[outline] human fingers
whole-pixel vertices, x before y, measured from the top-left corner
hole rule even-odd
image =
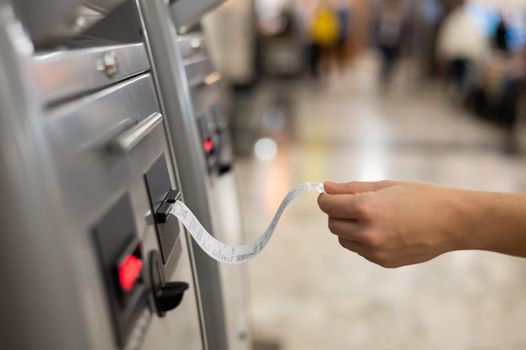
[[[349,240],[339,237],[338,240],[340,245],[346,249],[356,253],[362,256],[368,256],[369,253],[368,248],[359,242],[351,240]]]
[[[385,268],[394,268],[399,267],[405,265],[405,264],[398,261],[394,260],[388,255],[377,250],[372,249],[368,246],[356,241],[351,240],[347,240],[340,237],[339,240],[340,245],[346,249],[356,253],[364,258],[369,261]]]
[[[332,217],[329,217],[328,222],[328,226],[330,231],[341,238],[354,241],[361,242],[363,237],[363,229],[362,224],[354,220],[340,219]]]
[[[318,204],[321,210],[327,214],[332,217],[344,219],[353,219],[357,220],[361,218],[361,213],[360,202],[363,200],[352,195],[337,195],[321,194],[318,198]]]
[[[373,182],[361,182],[357,181],[342,183],[324,182],[324,188],[327,194],[353,194],[367,192],[377,191],[393,185],[396,183],[388,180]]]

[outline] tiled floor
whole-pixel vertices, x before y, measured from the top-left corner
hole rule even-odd
[[[386,270],[342,249],[327,228],[326,217],[318,210],[315,194],[306,194],[290,206],[278,227],[276,234],[265,251],[248,265],[251,297],[251,317],[254,335],[264,349],[300,350],[381,349],[526,349],[526,260],[482,252],[459,252],[445,255],[425,264],[393,270]],[[273,160],[242,159],[236,164],[245,229],[249,240],[260,234],[266,226],[283,195],[294,184],[305,181],[376,179],[388,178],[436,182],[446,185],[491,190],[526,191],[526,163],[524,158],[504,154],[501,150],[506,135],[500,130],[472,118],[449,104],[438,91],[401,82],[386,96],[380,96],[375,86],[374,64],[369,58],[356,63],[354,68],[324,84],[292,82],[263,86],[254,105],[256,109],[275,101],[280,108],[269,109],[259,121],[262,136],[270,136],[278,142],[279,152]]]

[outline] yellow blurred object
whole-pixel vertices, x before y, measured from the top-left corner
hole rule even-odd
[[[318,10],[314,17],[311,28],[311,35],[313,42],[321,46],[325,46],[327,47],[336,44],[338,38],[339,30],[339,26],[338,19],[335,13],[331,9],[327,8],[322,9]]]

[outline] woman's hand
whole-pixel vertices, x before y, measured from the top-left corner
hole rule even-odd
[[[465,248],[461,228],[464,221],[469,223],[469,215],[460,204],[463,191],[426,184],[388,181],[379,182],[352,182],[343,184],[325,183],[326,194],[321,194],[318,199],[320,209],[329,215],[329,230],[338,236],[340,244],[347,249],[357,253],[367,259],[384,267],[397,267],[426,261],[448,251]]]

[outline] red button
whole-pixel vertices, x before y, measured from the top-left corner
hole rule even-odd
[[[119,283],[122,290],[126,292],[130,292],[133,288],[140,274],[143,265],[142,261],[138,258],[132,255],[128,255],[118,266],[118,273]]]
[[[211,138],[206,138],[203,142],[203,147],[206,153],[210,153],[212,151],[213,147],[213,140],[212,142]]]

